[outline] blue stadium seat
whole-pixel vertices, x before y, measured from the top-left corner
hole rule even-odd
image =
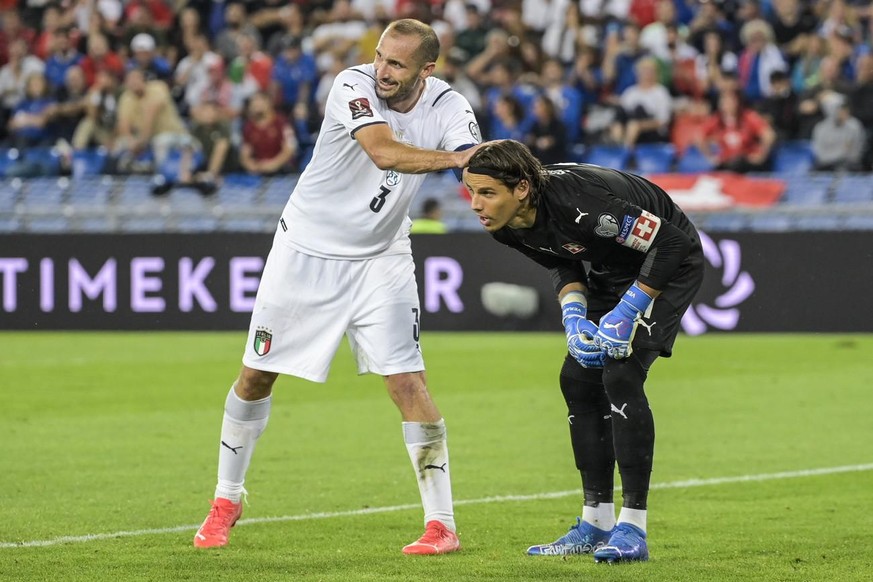
[[[786,183],[786,188],[780,201],[785,204],[801,206],[815,206],[825,204],[828,197],[828,192],[834,180],[833,176],[829,175],[809,175],[805,176],[797,175],[786,175],[782,177]]]
[[[26,228],[27,232],[40,233],[62,233],[67,232],[71,229],[67,217],[38,217],[27,220]]]
[[[570,150],[570,154],[569,161],[580,163],[584,163],[587,151],[587,146],[582,143],[576,143],[571,146]]]
[[[59,175],[61,168],[60,154],[53,147],[33,147],[24,150],[22,157],[26,163],[35,164],[39,166],[40,175]]]
[[[814,156],[811,145],[808,141],[802,140],[797,140],[783,143],[777,146],[773,160],[773,171],[782,174],[807,174],[813,169],[814,163]]]
[[[794,228],[798,230],[816,231],[827,230],[843,230],[843,221],[841,217],[834,215],[818,215],[802,216],[797,218],[794,222]]]
[[[748,227],[753,231],[776,232],[782,232],[791,230],[793,219],[787,215],[770,212],[762,212],[761,214],[757,214],[750,216]]]
[[[702,153],[699,149],[694,146],[689,146],[679,157],[677,164],[677,171],[681,173],[701,173],[711,171],[715,168],[710,162]]]
[[[0,178],[6,176],[7,168],[16,162],[19,157],[19,150],[15,148],[0,148]]]
[[[648,144],[638,144],[635,149],[635,155],[636,169],[639,173],[648,174],[666,173],[671,171],[675,160],[676,152],[675,146],[670,143],[650,143]]]
[[[104,148],[97,148],[95,149],[77,150],[73,152],[72,161],[72,175],[74,179],[78,179],[89,176],[96,176],[101,174],[104,170],[106,166],[108,157],[108,151]]]
[[[873,230],[873,215],[860,215],[852,214],[846,218],[843,228],[847,230]]]
[[[833,201],[839,203],[865,203],[873,201],[873,178],[868,175],[847,175],[837,180],[833,198]]]
[[[585,157],[585,163],[621,170],[625,170],[629,163],[631,156],[631,152],[623,146],[597,144],[590,147]]]
[[[706,218],[700,227],[707,232],[735,232],[745,229],[748,224],[748,218],[742,214],[724,213],[714,214]]]
[[[183,149],[174,149],[169,152],[167,156],[161,163],[157,169],[157,173],[161,175],[167,180],[171,182],[175,182],[179,180],[180,169],[183,153]],[[191,166],[191,172],[203,162],[204,156],[201,151],[196,151],[193,155]]]

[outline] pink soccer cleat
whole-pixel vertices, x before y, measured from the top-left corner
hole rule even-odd
[[[440,521],[434,520],[427,522],[424,534],[416,541],[406,546],[402,550],[404,554],[413,555],[431,555],[448,553],[456,551],[460,549],[460,543],[456,534],[448,529]]]
[[[204,548],[221,547],[227,545],[230,531],[242,514],[242,503],[235,503],[225,498],[216,498],[212,503],[211,509],[205,520],[194,537],[194,546],[198,548]]]

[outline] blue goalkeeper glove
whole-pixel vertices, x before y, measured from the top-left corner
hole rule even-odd
[[[598,330],[593,339],[594,343],[607,355],[614,359],[624,359],[631,355],[632,351],[631,343],[634,337],[638,323],[654,299],[644,292],[635,282],[625,293],[616,307],[601,318]]]
[[[582,366],[586,368],[603,368],[605,354],[595,344],[593,340],[597,332],[597,325],[586,319],[587,311],[586,300],[583,294],[577,291],[573,291],[566,294],[561,300],[562,314],[562,320],[567,338],[568,351],[575,360]]]

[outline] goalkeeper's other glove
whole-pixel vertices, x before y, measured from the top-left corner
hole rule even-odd
[[[597,326],[586,319],[587,311],[587,302],[583,294],[577,291],[573,291],[566,294],[561,300],[562,314],[562,320],[567,338],[568,350],[571,355],[582,366],[586,368],[599,368],[604,366],[604,354],[593,340],[597,332]]]
[[[616,307],[601,318],[598,330],[594,338],[594,342],[605,354],[614,359],[623,359],[631,355],[632,351],[631,343],[634,337],[638,323],[654,299],[644,292],[635,282],[625,293]]]

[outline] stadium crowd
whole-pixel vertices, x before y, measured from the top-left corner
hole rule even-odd
[[[873,16],[870,0],[430,0],[312,0],[197,1],[171,0],[0,0],[0,143],[7,177],[69,173],[76,156],[90,159],[96,171],[110,173],[162,173],[178,183],[189,183],[209,194],[229,171],[268,176],[301,171],[309,159],[332,80],[344,67],[371,60],[380,33],[392,18],[413,17],[432,24],[442,41],[442,54],[435,72],[466,97],[476,111],[485,139],[512,138],[525,142],[544,163],[580,159],[579,152],[595,144],[613,144],[632,159],[639,143],[671,143],[680,157],[694,150],[712,167],[742,172],[771,170],[775,147],[797,141],[808,145],[820,170],[873,170]],[[47,152],[45,156],[14,156],[14,151]]]

